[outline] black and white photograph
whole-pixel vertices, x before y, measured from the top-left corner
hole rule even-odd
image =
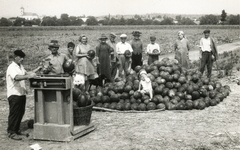
[[[6,150],[240,150],[240,0],[93,0],[0,0],[0,130],[0,150]]]

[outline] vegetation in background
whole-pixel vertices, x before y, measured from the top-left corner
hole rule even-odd
[[[153,17],[149,16],[145,17],[139,15],[135,15],[130,18],[125,18],[124,16],[118,17],[114,17],[109,15],[102,18],[91,16],[86,17],[84,16],[76,17],[78,16],[70,16],[67,14],[61,14],[61,18],[46,16],[41,19],[27,20],[26,20],[22,18],[1,18],[0,21],[0,26],[30,26],[34,25],[45,26],[77,26],[86,25],[91,26],[102,25],[106,26],[111,25],[109,26],[122,25],[194,25],[198,24],[203,25],[215,25],[219,24],[232,25],[239,25],[240,23],[240,19],[239,14],[237,15],[231,15],[227,16],[227,14],[224,9],[223,11],[222,9],[221,15],[215,15],[211,14],[205,15],[199,18],[196,18],[192,19],[188,17],[183,17],[180,15],[178,15],[174,18],[170,17],[166,15],[162,16],[160,15]],[[83,18],[88,18],[85,23],[82,19]]]

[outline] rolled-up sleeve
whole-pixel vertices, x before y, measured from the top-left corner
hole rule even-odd
[[[15,78],[18,74],[17,70],[13,67],[11,66],[8,71],[9,75],[11,78],[11,79],[15,79]]]

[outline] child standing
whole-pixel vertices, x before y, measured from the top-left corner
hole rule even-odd
[[[76,45],[72,42],[69,42],[67,46],[67,51],[66,55],[67,55],[69,59],[73,59],[73,53],[75,46]]]
[[[119,61],[120,65],[119,70],[119,77],[124,78],[125,81],[125,79],[126,73],[129,71],[125,69],[132,67],[131,66],[131,58],[133,50],[130,44],[126,42],[127,36],[126,34],[121,34],[120,36],[121,42],[117,43],[116,47],[117,57]]]
[[[144,70],[140,70],[139,77],[140,75],[140,80],[139,87],[138,91],[139,91],[143,94],[147,94],[145,93],[149,94],[150,98],[150,102],[151,101],[153,97],[153,93],[152,84],[150,79],[147,75],[147,72],[143,69]],[[142,91],[141,89],[142,87]]]
[[[152,64],[154,61],[159,60],[159,56],[161,51],[160,52],[160,48],[158,44],[156,42],[155,44],[156,38],[155,36],[151,36],[150,39],[151,43],[150,44],[149,43],[147,47],[148,61],[148,65]]]

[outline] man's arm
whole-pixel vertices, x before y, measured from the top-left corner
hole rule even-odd
[[[201,38],[199,48],[200,48],[199,53],[199,57],[201,60],[202,56],[202,53],[203,43]]]
[[[214,51],[213,55],[214,55],[216,61],[218,58],[218,53],[216,45],[212,38],[211,39],[213,46]]]
[[[132,46],[129,44],[129,51],[132,52],[133,52]]]
[[[32,73],[34,72],[24,75],[16,75],[14,79],[16,81],[26,80],[30,78],[36,77],[36,73]]]

